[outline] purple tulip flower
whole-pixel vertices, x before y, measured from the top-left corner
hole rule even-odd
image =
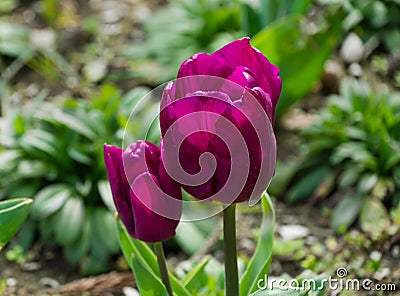
[[[121,220],[131,236],[137,239],[148,242],[159,242],[173,237],[181,215],[181,200],[182,198],[180,186],[167,175],[161,159],[160,149],[152,143],[145,141],[138,141],[132,144],[125,150],[109,145],[104,145],[104,153],[105,163],[115,205]]]
[[[180,183],[184,189],[196,198],[201,200],[210,199],[219,201],[226,204],[245,201],[258,201],[268,185],[274,173],[276,161],[276,142],[272,127],[274,119],[275,110],[281,90],[281,81],[278,68],[269,62],[263,54],[251,46],[248,38],[243,38],[227,45],[210,55],[203,53],[194,55],[183,63],[178,72],[177,80],[168,84],[164,90],[161,104],[160,123],[164,144],[162,152],[165,165],[169,175]]]

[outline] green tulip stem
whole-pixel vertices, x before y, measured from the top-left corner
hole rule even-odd
[[[162,242],[155,242],[154,245],[155,251],[157,258],[159,270],[162,281],[167,289],[168,293],[169,296],[173,296],[173,294],[171,286],[167,267],[166,262],[165,256],[162,244]]]
[[[237,263],[236,237],[235,216],[235,211],[236,205],[232,204],[224,209],[223,214],[223,222],[224,242],[225,268],[226,296],[238,296],[239,294],[238,268]]]

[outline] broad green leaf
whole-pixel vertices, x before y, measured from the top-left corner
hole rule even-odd
[[[202,288],[207,284],[207,275],[205,271],[205,268],[209,262],[211,258],[210,256],[206,256],[202,261],[197,264],[195,268],[194,268],[189,272],[188,273],[182,281],[182,285],[189,290],[192,294],[198,291]]]
[[[261,24],[261,25],[260,29],[272,23],[276,20],[277,20],[282,8],[282,5],[284,1],[275,2],[274,0],[261,0],[260,2],[261,6],[259,9],[260,11],[259,16],[259,20]]]
[[[269,273],[269,269],[272,253],[274,232],[275,214],[273,208],[273,206],[268,194],[265,193],[262,198],[263,218],[259,236],[255,252],[240,280],[240,296],[246,296],[257,290],[257,282]]]
[[[131,269],[133,269],[132,261],[130,259],[133,253],[137,256],[142,256],[142,260],[146,262],[153,271],[157,270],[158,266],[156,257],[152,251],[146,246],[140,242],[136,242],[136,240],[130,237],[125,227],[122,223],[118,217],[117,222],[117,226],[118,236],[120,248],[125,258]],[[141,246],[145,252],[139,252],[137,246]]]
[[[107,256],[103,257],[99,257],[92,255],[88,255],[90,256],[85,257],[83,261],[80,264],[80,273],[83,275],[91,275],[104,273],[110,270],[110,265],[108,260],[107,262]]]
[[[98,190],[101,197],[101,198],[106,206],[111,212],[115,212],[115,206],[113,200],[111,189],[108,181],[104,180],[102,180],[98,182]]]
[[[373,1],[371,4],[366,7],[370,8],[364,11],[365,16],[368,20],[369,24],[374,28],[377,29],[382,27],[386,24],[388,23],[388,9],[385,5],[383,1]]]
[[[7,192],[5,196],[9,196],[9,199],[14,198],[18,198],[21,196],[34,196],[37,191],[42,187],[42,185],[39,181],[35,181],[33,180],[29,182],[27,182],[22,178],[20,179],[19,179],[14,182],[8,184],[7,188]],[[2,198],[1,193],[0,194],[0,198]]]
[[[0,170],[0,175],[4,173],[8,173],[8,172],[16,167],[18,159],[21,158],[21,153],[17,150],[5,150],[0,153],[0,165],[1,163]]]
[[[365,167],[374,169],[376,166],[376,159],[366,147],[365,143],[361,142],[347,142],[339,145],[335,150],[331,158],[332,164],[338,164],[348,158],[357,163],[361,164]]]
[[[137,286],[141,295],[156,296],[168,296],[168,293],[164,285],[158,276],[150,269],[148,265],[142,263],[133,253],[131,262],[132,260],[133,271],[135,278]]]
[[[54,213],[62,207],[71,194],[71,189],[67,185],[63,184],[53,184],[45,187],[38,192],[34,197],[35,202],[32,209],[32,217],[36,219],[43,219]]]
[[[124,226],[118,218],[117,224],[119,244],[124,256],[133,271],[134,267],[131,260],[132,254],[139,260],[140,260],[142,265],[147,265],[148,269],[152,271],[153,273],[158,274],[158,267],[157,260],[155,255],[149,247],[143,242],[130,237]],[[189,296],[191,295],[183,285],[171,274],[170,275],[171,285],[173,290],[177,296]]]
[[[248,36],[252,36],[258,32],[262,26],[260,18],[259,20],[259,15],[255,8],[249,3],[242,2],[240,3],[241,7],[241,14],[242,18],[241,19],[242,27],[244,31]]]
[[[376,184],[378,180],[378,176],[376,174],[370,173],[365,173],[360,177],[357,188],[359,192],[365,193],[369,193],[373,189]]]
[[[276,171],[274,177],[271,182],[270,186],[268,188],[268,193],[269,193],[274,196],[280,196],[284,191],[287,187],[289,183],[299,166],[299,162],[296,161],[285,163],[278,161],[276,167]]]
[[[79,197],[70,197],[66,202],[59,212],[56,213],[55,224],[55,239],[62,245],[69,245],[78,239],[81,233],[84,224],[85,216],[85,206],[83,200]]]
[[[0,24],[0,54],[7,55],[13,57],[17,57],[22,55],[26,55],[32,53],[32,48],[30,48],[29,40],[30,36],[30,30],[26,27],[12,23],[5,22],[1,21]]]
[[[31,209],[33,201],[32,199],[23,198],[13,199],[2,201],[0,203],[0,251],[4,246],[16,233],[22,225],[29,213]]]
[[[0,4],[0,12],[1,14],[5,13],[9,13],[10,12],[17,7],[18,7],[19,3],[19,1],[17,0],[3,0]],[[2,290],[0,287],[0,291],[2,291]],[[1,286],[1,282],[0,281],[0,286]]]
[[[118,252],[119,248],[117,233],[115,232],[116,222],[112,213],[103,208],[104,207],[99,207],[94,210],[93,215],[92,225],[91,227],[93,232],[96,236],[103,248],[104,248],[111,254],[115,254]]]
[[[348,228],[356,219],[360,211],[362,205],[363,199],[362,195],[358,195],[352,196],[350,195],[343,198],[334,210],[331,220],[331,228],[338,233],[344,233]]]
[[[321,167],[316,167],[310,172],[305,176],[300,179],[289,191],[287,194],[287,200],[290,202],[296,202],[305,199],[309,198],[311,196],[327,174],[331,172],[330,168],[326,166],[319,166]]]
[[[44,153],[52,157],[57,158],[59,152],[56,145],[57,139],[54,134],[49,133],[44,130],[35,129],[26,132],[20,139],[19,143],[22,149],[37,156],[37,151]]]
[[[392,54],[398,54],[400,51],[400,31],[398,28],[394,28],[394,29],[388,31],[383,37],[384,38],[383,40],[386,47]]]
[[[282,93],[277,108],[277,119],[298,100],[302,98],[310,91],[314,84],[323,72],[323,67],[325,63],[341,38],[342,32],[342,23],[341,21],[344,17],[344,11],[340,9],[333,13],[325,16],[326,23],[317,33],[310,33],[307,29],[307,20],[303,17],[299,15],[290,15],[273,23],[258,33],[253,37],[252,44],[267,56],[269,60],[280,68],[280,73],[283,83]]]
[[[179,245],[186,253],[190,254],[194,254],[201,249],[203,245],[207,238],[206,234],[197,227],[195,223],[185,222],[180,222],[176,230],[176,234],[175,239]],[[190,239],[186,238],[190,237]]]
[[[362,174],[364,169],[361,167],[352,164],[342,169],[342,173],[339,177],[338,184],[340,188],[346,188],[351,186],[355,184],[360,178],[361,174]]]
[[[291,7],[289,8],[289,12],[291,13],[306,14],[308,8],[313,1],[311,0],[289,0],[289,3],[291,3]]]
[[[388,226],[389,226],[390,222],[389,216],[387,211],[381,201],[371,198],[364,201],[361,211],[360,217],[360,221],[361,229],[365,232],[370,233],[375,240],[380,237]]]
[[[87,165],[91,165],[92,161],[93,161],[91,157],[86,153],[82,152],[79,148],[75,146],[72,146],[68,148],[67,152],[69,157],[74,160],[80,163]]]
[[[36,115],[35,113],[36,118],[44,120],[50,122],[59,124],[66,127],[70,130],[73,130],[79,134],[91,140],[96,140],[97,134],[99,131],[92,126],[96,123],[91,122],[86,111],[79,108],[81,114],[72,114],[68,113],[61,109],[49,104],[41,106]]]
[[[64,253],[65,257],[69,263],[74,264],[76,264],[80,262],[84,257],[88,251],[90,246],[90,238],[91,240],[90,231],[90,217],[86,216],[84,221],[83,222],[81,234],[77,241],[74,242],[74,243],[64,247]]]

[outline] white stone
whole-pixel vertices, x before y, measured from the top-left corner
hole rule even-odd
[[[310,232],[310,231],[307,227],[300,225],[292,224],[294,225],[283,225],[278,228],[278,232],[283,239],[286,240],[292,240],[306,237]]]
[[[340,50],[340,54],[343,60],[347,63],[356,63],[362,60],[364,53],[364,45],[362,41],[358,35],[354,33],[350,33],[346,38],[343,43]]]

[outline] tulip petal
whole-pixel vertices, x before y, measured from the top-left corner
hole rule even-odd
[[[125,175],[122,159],[123,149],[104,144],[104,157],[106,169],[110,185],[115,206],[122,222],[123,222],[126,227],[128,232],[132,235],[135,231],[134,224],[134,217],[132,216],[130,199],[125,198],[129,195],[129,185]]]
[[[229,65],[217,58],[211,55],[208,55],[204,53],[194,55],[183,63],[180,68],[178,72],[177,78],[199,75],[207,75],[220,77],[224,78],[228,77],[234,71],[234,67],[229,66]]]
[[[133,182],[137,176],[144,172],[148,172],[154,175],[157,175],[158,167],[160,159],[160,153],[159,148],[152,143],[142,140],[140,140],[135,143],[128,146],[123,153],[122,158],[124,170],[129,184]]]
[[[134,237],[143,241],[152,242],[162,241],[170,238],[175,235],[175,230],[178,224],[181,210],[179,207],[171,207],[171,203],[172,199],[168,199],[159,187],[156,177],[147,173],[143,173],[136,178],[132,185],[132,190],[130,193],[130,197],[132,205],[133,215],[135,218],[135,232]],[[176,203],[172,205],[181,205],[180,201],[173,199]],[[177,219],[170,219],[171,215],[179,218]],[[166,216],[158,214],[161,210]]]
[[[266,93],[270,93],[274,107],[276,106],[280,94],[282,83],[279,74],[279,68],[269,62],[267,58],[259,51],[250,45],[250,38],[247,37],[237,40],[228,44],[211,55],[211,56],[216,58],[234,68],[241,66],[246,67],[251,70],[259,84],[260,87],[263,88]]]

